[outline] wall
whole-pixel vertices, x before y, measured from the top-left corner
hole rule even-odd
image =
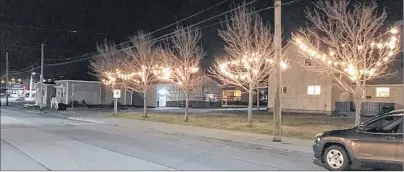
[[[332,100],[331,98],[332,111],[335,111],[336,109],[336,103],[339,102],[352,102],[353,100],[352,94],[346,91],[342,90],[337,86],[333,85],[335,86],[332,86]]]
[[[150,107],[157,107],[157,85],[152,85],[148,87],[147,98],[147,106]],[[133,92],[132,97],[132,105],[137,106],[143,106],[144,104],[143,95],[136,92]]]
[[[44,107],[50,107],[51,97],[55,96],[55,89],[53,84],[43,84],[43,92],[39,91],[41,90],[41,84],[43,83],[37,83],[36,86],[36,92],[40,94],[35,94],[35,98],[36,104],[40,105],[41,96],[41,92],[43,96],[43,103]]]
[[[396,107],[396,109],[402,109],[403,107],[403,102],[402,104],[404,94],[403,87],[401,84],[394,84],[396,85],[391,84],[389,85],[368,85],[366,88],[366,94],[367,96],[371,96],[371,98],[366,99],[366,102],[376,102],[391,103],[395,103]],[[376,97],[376,88],[378,87],[386,87],[390,88],[390,97],[383,98],[379,97]]]
[[[191,108],[195,103],[195,107],[200,107],[209,106],[204,103],[199,103],[202,102],[210,102],[209,98],[205,95],[210,94],[215,94],[218,101],[220,100],[223,93],[223,91],[220,85],[215,81],[207,77],[206,77],[200,87],[195,88],[191,91],[190,92],[189,99]],[[167,96],[166,100],[167,104],[166,106],[184,106],[185,97],[183,91],[177,86],[173,84],[160,84],[162,85],[158,85],[158,90],[164,87],[167,91]],[[156,93],[156,97],[157,99],[157,95]],[[216,103],[215,106],[217,106]]]
[[[114,101],[112,89],[109,87],[104,86],[106,85],[102,85],[101,88],[101,104],[109,104],[113,105]],[[122,105],[132,105],[131,98],[131,93],[130,91],[126,91],[126,102],[125,99],[125,89],[121,89],[121,96],[118,100],[118,103]]]
[[[101,84],[100,82],[92,81],[81,81],[68,80],[64,81],[56,81],[54,82],[66,85],[67,89],[67,94],[66,92],[68,103],[69,104],[73,101],[77,101],[81,104],[83,100],[88,104],[94,104],[92,105],[100,104],[100,100],[101,90],[100,91]]]
[[[289,43],[283,50],[284,59],[288,60],[288,68],[282,72],[282,87],[286,87],[286,93],[281,93],[281,102],[283,111],[319,112],[324,113],[330,113],[332,110],[332,104],[331,100],[332,96],[332,80],[324,76],[320,77],[317,73],[312,72],[308,70],[304,67],[304,58],[300,53],[299,48],[292,43]],[[275,95],[274,90],[276,85],[275,82],[275,78],[271,76],[270,80],[271,80],[269,92],[269,107],[273,109]],[[307,90],[309,85],[321,85],[321,90],[320,95],[308,95]],[[312,66],[319,64],[312,60]]]

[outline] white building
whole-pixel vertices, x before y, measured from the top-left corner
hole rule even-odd
[[[299,47],[292,43],[288,43],[283,49],[284,58],[288,59],[289,61],[288,69],[283,71],[282,74],[281,102],[283,111],[303,112],[316,113],[323,113],[330,114],[339,110],[339,104],[351,103],[353,101],[352,97],[349,93],[338,88],[331,77],[319,77],[318,73],[313,73],[305,68],[313,65],[317,65],[316,62],[309,60],[300,54]],[[403,107],[402,101],[403,91],[402,71],[403,69],[402,64],[398,63],[393,64],[391,68],[394,69],[399,69],[396,75],[391,78],[386,78],[368,82],[365,93],[366,93],[366,100],[363,106],[364,111],[377,109],[384,104],[391,104],[397,109]],[[269,99],[270,103],[270,108],[273,108],[274,93],[275,81],[270,84],[270,95]]]

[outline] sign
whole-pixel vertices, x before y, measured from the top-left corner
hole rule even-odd
[[[116,89],[114,90],[113,91],[113,98],[120,98],[121,96],[121,91],[122,90]]]
[[[10,86],[11,88],[22,89],[24,88],[24,85],[22,84],[11,84]]]

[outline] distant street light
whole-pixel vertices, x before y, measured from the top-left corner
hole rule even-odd
[[[4,80],[1,80],[1,83],[4,83]]]
[[[21,82],[21,79],[18,79],[19,82]]]

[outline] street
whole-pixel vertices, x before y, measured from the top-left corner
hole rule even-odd
[[[312,163],[312,153],[295,151],[288,152],[279,148],[266,149],[229,143],[225,141],[199,138],[181,134],[171,134],[146,128],[135,128],[117,126],[106,123],[93,123],[66,119],[49,114],[31,113],[16,109],[7,109],[1,108],[1,170],[325,170]]]

